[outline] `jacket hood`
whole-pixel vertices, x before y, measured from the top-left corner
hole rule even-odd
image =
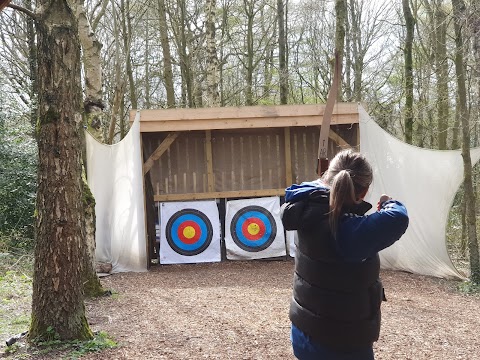
[[[300,184],[294,184],[289,187],[285,189],[285,202],[296,202],[304,199],[308,197],[312,192],[317,191],[329,192],[329,188],[319,180],[308,182],[303,182]]]

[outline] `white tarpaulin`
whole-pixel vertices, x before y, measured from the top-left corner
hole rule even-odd
[[[410,223],[405,235],[396,243],[380,253],[382,267],[387,269],[402,270],[420,274],[446,278],[450,277],[465,278],[454,267],[447,252],[445,231],[449,212],[455,195],[463,180],[463,162],[460,150],[444,151],[424,149],[409,145],[397,139],[380,128],[368,115],[360,105],[360,150],[368,159],[374,168],[373,183],[365,199],[375,206],[380,196],[384,193],[403,202],[407,207]],[[471,151],[472,163],[476,163],[480,156],[480,149],[476,148]]]
[[[90,134],[86,133],[87,161],[87,170],[88,184],[95,199],[96,223],[96,260],[112,264],[112,272],[141,271],[147,271],[144,203],[141,146],[140,141],[140,125],[137,119],[133,124],[129,132],[122,141],[114,145],[105,145],[96,141]]]
[[[286,231],[286,243],[287,251],[289,256],[294,258],[295,257],[296,249],[295,240],[297,236],[297,231],[292,231]]]
[[[244,260],[277,257],[286,255],[284,229],[280,219],[280,202],[278,197],[270,197],[266,198],[258,198],[252,199],[227,201],[226,209],[225,228],[225,242],[227,259],[234,260]]]
[[[193,263],[212,262],[219,262],[221,259],[221,252],[220,248],[221,238],[221,227],[219,219],[219,214],[217,205],[215,201],[192,201],[190,202],[178,202],[160,203],[160,264],[167,264]]]

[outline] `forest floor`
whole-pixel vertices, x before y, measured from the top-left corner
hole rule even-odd
[[[118,343],[117,347],[82,356],[81,359],[293,359],[289,338],[290,326],[288,318],[288,310],[291,293],[293,260],[226,262],[209,264],[153,266],[148,273],[122,273],[102,278],[102,285],[113,292],[112,296],[86,301],[87,314],[92,330],[105,332]],[[460,282],[410,274],[404,272],[382,271],[381,275],[386,291],[387,301],[382,304],[382,328],[379,341],[375,345],[376,360],[430,359],[441,360],[463,359],[474,360],[480,357],[480,295],[465,295],[457,289]],[[8,353],[3,338],[0,347],[0,359],[70,359],[68,352],[44,354],[27,346],[23,340],[18,342],[16,352]]]

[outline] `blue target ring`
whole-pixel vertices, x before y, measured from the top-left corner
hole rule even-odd
[[[264,207],[254,205],[241,208],[233,217],[230,226],[230,232],[233,240],[237,246],[246,251],[251,252],[257,252],[267,249],[273,242],[277,233],[277,229],[275,220],[271,214]]]
[[[166,227],[166,238],[169,245],[175,252],[185,256],[192,256],[197,255],[204,251],[211,243],[213,236],[213,228],[211,223],[207,216],[199,210],[193,209],[183,209],[172,215],[168,221]]]

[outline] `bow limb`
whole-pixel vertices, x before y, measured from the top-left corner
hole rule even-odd
[[[10,2],[10,0],[0,0],[0,11],[2,11]]]
[[[317,173],[320,177],[328,168],[329,163],[328,156],[328,141],[331,121],[333,110],[336,100],[339,87],[341,71],[341,66],[338,52],[335,52],[334,74],[331,87],[328,94],[326,105],[324,109],[323,118],[320,131],[318,154]]]

